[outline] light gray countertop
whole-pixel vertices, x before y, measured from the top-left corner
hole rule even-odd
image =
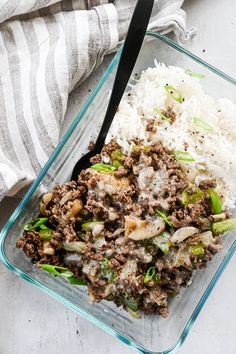
[[[76,314],[31,285],[16,276],[0,264],[0,354],[48,354],[65,353],[76,354],[135,353],[135,351]],[[236,287],[235,267],[236,261],[236,256],[234,256],[204,307],[186,341],[178,352],[182,354],[223,354],[236,354],[236,313],[235,309]],[[188,13],[188,24],[198,27],[198,35],[188,47],[191,51],[230,75],[236,77],[235,57],[236,53],[236,0],[186,0],[184,7]],[[88,93],[100,76],[110,59],[106,58],[106,63],[102,65],[88,82],[73,92],[70,97],[64,130],[78,110]],[[1,225],[3,223],[10,211],[16,203],[16,198],[8,198],[0,205]]]

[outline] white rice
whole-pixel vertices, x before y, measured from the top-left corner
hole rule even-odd
[[[189,179],[197,183],[203,178],[210,177],[216,177],[218,181],[218,191],[224,199],[224,206],[230,208],[234,207],[236,196],[235,182],[236,172],[236,160],[234,156],[236,149],[236,105],[230,100],[226,98],[215,99],[205,93],[202,88],[200,79],[186,74],[184,70],[178,67],[167,67],[163,64],[155,63],[156,67],[148,69],[142,73],[140,78],[128,93],[124,96],[109,133],[108,141],[114,136],[127,154],[132,147],[128,142],[132,138],[139,138],[144,140],[144,145],[159,139],[166,146],[174,150],[184,150],[187,142],[187,151],[194,158],[196,162],[181,162],[183,167],[189,172]],[[176,114],[176,121],[172,124],[164,120],[155,112],[155,107],[164,112],[169,106]],[[172,86],[180,92],[184,98],[184,103],[176,102],[164,88],[166,84]],[[208,124],[213,128],[213,132],[208,132],[195,125],[193,121],[193,117],[198,117]],[[156,133],[146,132],[147,119],[155,118]]]

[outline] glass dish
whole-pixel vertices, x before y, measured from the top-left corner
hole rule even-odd
[[[144,316],[140,319],[134,319],[125,311],[109,302],[104,301],[98,304],[92,304],[89,300],[86,288],[68,285],[65,279],[55,278],[46,273],[33,267],[31,262],[15,246],[16,241],[22,231],[22,225],[34,215],[37,214],[40,196],[56,184],[62,183],[70,178],[72,168],[82,153],[86,151],[89,142],[95,138],[106,108],[121,50],[120,49],[97,85],[86,103],[76,117],[74,121],[53,154],[4,227],[0,235],[0,258],[9,269],[72,309],[121,340],[142,352],[149,353],[164,354],[171,353],[183,343],[200,311],[236,249],[236,233],[231,232],[223,239],[224,248],[213,259],[206,268],[195,273],[193,283],[189,288],[183,289],[179,295],[171,301],[169,308],[170,314],[168,318],[164,319],[159,316]],[[193,70],[198,73],[205,74],[205,78],[202,82],[204,89],[214,97],[223,96],[233,99],[236,95],[235,80],[201,60],[169,39],[156,33],[148,32],[145,39],[142,49],[133,73],[135,78],[145,69],[150,66],[154,66],[154,59],[169,65],[175,65]]]

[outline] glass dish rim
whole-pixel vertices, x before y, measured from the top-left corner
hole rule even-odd
[[[99,91],[102,87],[118,62],[122,50],[122,46],[118,51],[81,109],[76,116],[68,129],[45,165],[40,172],[37,177],[28,190],[17,207],[3,227],[0,236],[0,259],[6,267],[19,276],[59,301],[96,325],[142,353],[159,354],[168,354],[173,353],[176,349],[180,347],[185,340],[201,310],[224,270],[236,251],[236,240],[232,245],[225,256],[203,294],[193,312],[189,318],[177,342],[170,348],[161,352],[153,352],[146,349],[125,336],[88,312],[78,307],[62,296],[50,289],[39,281],[32,278],[13,265],[6,257],[4,251],[4,240],[16,219],[23,210],[25,205],[31,197],[52,164],[77,126]],[[192,59],[217,75],[236,86],[236,80],[230,76],[221,71],[187,50],[169,38],[156,32],[147,31],[146,36],[157,38],[169,46]]]

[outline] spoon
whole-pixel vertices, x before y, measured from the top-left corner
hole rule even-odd
[[[150,18],[153,6],[154,0],[138,0],[132,16],[127,35],[125,40],[118,67],[110,99],[105,116],[101,129],[93,149],[81,157],[75,165],[72,173],[71,180],[77,181],[79,173],[84,169],[88,168],[91,165],[90,160],[91,157],[101,152],[105,142],[106,137],[116,112],[126,87],[139,54]]]

